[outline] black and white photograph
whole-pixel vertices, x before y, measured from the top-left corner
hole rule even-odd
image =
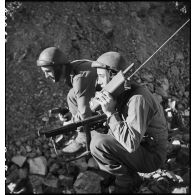
[[[193,34],[191,30],[191,1],[184,1],[5,1],[5,31],[4,35],[5,53],[5,72],[5,103],[2,107],[5,114],[5,164],[5,194],[137,194],[153,193],[158,194],[191,194],[191,86],[191,38]]]

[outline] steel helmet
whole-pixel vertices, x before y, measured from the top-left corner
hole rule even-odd
[[[111,70],[114,72],[119,72],[121,70],[125,69],[127,65],[126,62],[125,58],[119,53],[117,52],[109,51],[111,52],[107,52],[101,55],[97,60],[92,63],[92,67],[99,68],[101,68]]]
[[[67,63],[67,61],[64,53],[59,49],[55,47],[51,47],[44,49],[39,56],[38,60],[37,61],[37,66],[52,66],[56,65],[63,64]]]

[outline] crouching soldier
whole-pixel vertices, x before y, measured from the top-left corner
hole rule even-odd
[[[109,126],[109,134],[97,134],[92,138],[90,146],[91,152],[101,169],[116,176],[114,188],[109,192],[114,193],[129,193],[133,191],[133,186],[137,185],[133,182],[138,178],[137,172],[146,173],[153,172],[162,166],[166,159],[166,152],[168,133],[166,123],[162,107],[150,92],[145,87],[133,84],[127,89],[124,88],[124,92],[117,98],[113,98],[112,95],[107,92],[97,92],[95,98],[97,102],[101,105],[103,111],[107,116],[107,122]],[[100,56],[97,60],[92,63],[92,67],[97,67],[98,83],[103,88],[111,79],[114,74],[121,70],[124,70],[127,65],[123,56],[116,52],[107,52]]]

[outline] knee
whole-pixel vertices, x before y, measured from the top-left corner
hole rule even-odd
[[[101,150],[105,150],[105,147],[109,145],[110,141],[110,137],[109,139],[108,135],[104,134],[98,134],[94,136],[93,137],[90,144],[90,149],[92,154],[94,154],[98,151]]]

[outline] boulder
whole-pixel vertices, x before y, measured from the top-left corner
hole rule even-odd
[[[184,194],[189,193],[186,191],[188,191],[187,187],[183,187],[177,188],[179,187],[175,188],[174,188],[171,193],[176,194]]]
[[[88,167],[92,168],[99,169],[99,165],[97,163],[92,156],[88,161]]]
[[[61,166],[57,163],[55,163],[51,165],[49,169],[49,172],[53,173],[57,173],[57,172],[60,167]]]
[[[30,169],[30,173],[33,174],[46,175],[47,169],[47,161],[45,157],[43,156],[39,156],[41,157],[37,157],[32,159],[28,159],[28,161]]]
[[[44,180],[42,176],[34,175],[29,175],[29,180],[31,184],[33,189],[33,193],[35,194],[39,194],[43,193],[42,184],[43,184],[43,180]]]
[[[16,182],[19,178],[19,169],[15,169],[11,171],[6,177],[6,184],[8,184],[12,182]]]
[[[74,176],[71,176],[59,175],[59,181],[61,186],[64,186],[69,187],[73,185]]]
[[[50,187],[55,188],[59,187],[58,186],[58,178],[54,177],[56,176],[50,176],[52,177],[48,177],[43,180],[43,184]]]
[[[27,145],[26,148],[26,150],[28,153],[32,151],[32,150],[31,146]]]
[[[179,73],[180,73],[178,68],[176,66],[172,66],[171,68],[171,72],[174,76],[179,77]]]
[[[12,157],[11,161],[18,165],[20,167],[22,167],[25,161],[26,161],[26,157],[24,156],[19,155]]]
[[[81,173],[80,173],[77,178],[74,184],[74,189],[76,192],[77,193],[86,193],[84,194],[90,193],[94,194],[99,193],[101,193],[101,187],[100,182],[104,179],[97,174],[91,171],[86,171]]]
[[[28,169],[26,168],[20,168],[18,174],[20,179],[24,179],[28,177]]]
[[[85,158],[81,158],[79,159],[72,162],[72,163],[78,167],[81,173],[82,172],[83,172],[87,170],[88,166],[88,164],[86,162]]]

